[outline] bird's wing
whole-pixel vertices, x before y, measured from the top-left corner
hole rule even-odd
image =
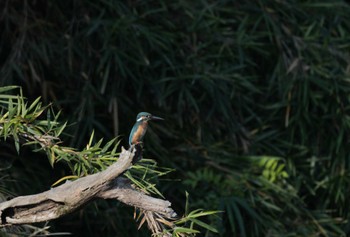
[[[130,147],[132,144],[132,140],[134,136],[134,135],[136,132],[138,126],[137,123],[133,126],[133,127],[130,133],[129,138],[129,143]]]

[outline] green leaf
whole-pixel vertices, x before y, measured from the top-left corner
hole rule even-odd
[[[217,229],[212,226],[205,223],[197,219],[191,219],[191,221],[200,226],[206,229],[215,233],[218,233]]]
[[[18,86],[13,85],[11,86],[6,86],[0,87],[0,93],[6,92],[12,90],[21,88]],[[0,96],[2,96],[1,93]]]
[[[67,122],[64,123],[64,124],[58,127],[57,128],[55,131],[55,136],[57,137],[61,135],[61,134],[64,130],[66,128]]]
[[[55,155],[53,150],[48,149],[46,153],[47,153],[47,155],[49,162],[52,168],[53,166],[54,168],[55,159]]]
[[[185,216],[188,216],[189,210],[189,194],[186,190],[185,192],[186,199],[185,206]]]
[[[180,227],[174,227],[173,232],[176,233],[201,233],[197,230],[191,229],[190,228]]]
[[[19,138],[16,132],[17,131],[13,131],[12,135],[14,139],[15,147],[18,154],[19,154],[20,149],[20,145]],[[16,130],[16,128],[13,129]]]

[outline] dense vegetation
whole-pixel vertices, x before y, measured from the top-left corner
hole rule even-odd
[[[122,145],[126,145],[128,134],[138,112],[146,111],[165,118],[165,122],[153,123],[145,139],[145,157],[157,160],[159,166],[173,168],[174,172],[159,178],[157,186],[180,213],[184,212],[185,191],[189,192],[190,207],[224,211],[219,217],[206,220],[220,230],[220,236],[345,236],[350,234],[350,191],[350,115],[350,5],[344,1],[284,1],[270,0],[228,1],[117,1],[113,0],[33,1],[4,0],[0,2],[0,71],[1,85],[21,85],[29,101],[40,95],[47,104],[52,102],[55,111],[61,110],[62,123],[68,120],[65,140],[70,147],[84,147],[94,129],[97,141],[103,137],[107,141],[118,135]],[[18,195],[42,191],[58,179],[71,173],[64,164],[59,163],[52,169],[48,161],[24,149],[18,159],[13,142],[5,142],[1,151],[1,193]],[[52,231],[67,231],[93,236],[97,233],[103,233],[107,236],[148,236],[149,232],[144,228],[139,231],[132,217],[133,210],[113,202],[99,202],[73,215],[49,223]]]

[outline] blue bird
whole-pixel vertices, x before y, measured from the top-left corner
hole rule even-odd
[[[148,121],[153,120],[164,120],[164,119],[153,115],[147,112],[141,112],[137,115],[136,120],[136,122],[133,127],[130,133],[129,140],[129,144],[130,146],[142,143],[143,139],[144,136],[147,130],[148,125]]]

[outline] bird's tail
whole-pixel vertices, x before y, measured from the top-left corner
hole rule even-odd
[[[136,144],[134,145],[134,149],[136,149],[132,162],[132,164],[134,164],[141,160],[142,158],[143,144],[141,143]]]

